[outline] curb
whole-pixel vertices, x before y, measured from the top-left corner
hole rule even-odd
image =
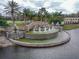
[[[68,36],[66,39],[59,42],[51,43],[38,44],[30,43],[22,42],[15,40],[9,38],[10,41],[15,44],[20,46],[33,48],[43,48],[52,47],[59,46],[65,44],[69,42],[71,38],[69,33],[64,31]]]

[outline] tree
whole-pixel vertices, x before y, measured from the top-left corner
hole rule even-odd
[[[17,20],[23,20],[23,13],[19,11],[16,15]]]
[[[18,4],[12,0],[13,1],[8,1],[7,6],[5,6],[6,13],[11,15],[11,19],[13,20],[13,24],[15,24],[15,16],[18,12],[20,8]]]
[[[38,17],[39,19],[38,14],[39,13],[34,12],[33,11],[32,18],[34,21],[39,21]]]
[[[1,12],[0,14],[0,26],[6,27],[7,25],[8,27],[7,21],[6,21],[4,16],[2,16]]]
[[[29,18],[30,14],[29,16],[30,12],[30,9],[28,9],[24,8],[23,11],[23,17],[26,24],[26,20],[29,20],[30,16]]]
[[[29,9],[24,8],[23,11],[24,20],[26,17],[28,17],[28,15]]]
[[[32,18],[34,15],[34,11],[32,11],[30,10],[28,14],[29,18],[29,20],[32,20]]]
[[[47,21],[51,24],[53,21],[55,25],[58,21],[60,25],[63,20],[62,13],[63,12],[56,12],[51,14],[51,19]]]
[[[43,19],[47,16],[47,12],[45,8],[41,8],[40,10],[39,8],[38,16],[41,21],[46,21]]]

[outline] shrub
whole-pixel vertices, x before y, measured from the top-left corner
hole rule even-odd
[[[7,21],[5,20],[0,20],[0,26],[8,26]]]

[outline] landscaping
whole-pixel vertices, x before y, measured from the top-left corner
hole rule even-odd
[[[79,24],[66,24],[63,26],[64,30],[68,30],[77,29],[79,28]],[[25,23],[23,22],[25,21],[15,21],[16,25],[19,26]],[[14,22],[13,21],[9,21],[11,20],[7,21],[7,24],[10,25]],[[33,32],[29,32],[27,33],[31,33]]]
[[[36,39],[33,40],[31,39],[22,38],[14,40],[15,39],[9,39],[10,41],[18,45],[28,47],[38,47],[36,48],[40,47],[43,48],[41,47],[45,48],[43,47],[49,47],[58,46],[66,43],[70,41],[70,34],[67,33],[69,32],[60,32],[60,35],[59,33],[58,37],[50,39],[46,39],[42,40],[38,39],[40,40]],[[38,36],[38,38],[39,38],[39,37]]]
[[[24,23],[24,21],[15,21],[16,25],[20,26],[20,25]],[[13,25],[13,21],[9,20],[7,20],[7,24],[11,25],[12,23]]]
[[[18,40],[18,41],[30,43],[44,43],[48,42],[52,40],[55,40],[53,39],[48,40],[50,39],[45,40],[43,39],[44,40],[39,40],[35,39],[35,40],[23,38],[19,39]]]
[[[77,29],[79,28],[79,24],[67,24],[69,25],[64,25],[64,30],[68,30]]]
[[[7,20],[4,20],[0,19],[0,26],[5,27],[10,25],[5,21]]]
[[[0,19],[4,19],[4,20],[0,20],[0,26],[4,26],[8,27],[3,29],[7,30],[4,32],[9,34],[6,34],[6,37],[10,39],[8,40],[12,39],[12,40],[15,44],[19,45],[19,44],[23,46],[27,46],[27,43],[45,43],[47,44],[42,46],[46,46],[48,43],[49,41],[49,46],[51,46],[51,41],[53,45],[55,43],[56,43],[58,46],[58,41],[60,45],[62,43],[64,42],[62,41],[67,42],[70,37],[67,35],[69,35],[68,33],[64,33],[63,30],[62,31],[62,26],[64,25],[64,19],[63,15],[61,11],[59,12],[56,11],[56,12],[49,13],[46,8],[42,7],[37,11],[39,12],[35,12],[35,11],[28,8],[23,8],[21,12],[20,8],[21,10],[20,5],[12,0],[13,1],[8,1],[7,7],[6,5],[5,8],[4,8],[8,16],[10,15],[10,17],[7,17],[7,18],[3,16],[4,17],[0,16],[2,18]],[[65,36],[67,36],[65,40],[63,37]],[[63,27],[65,28],[69,28],[66,26]],[[37,47],[42,45],[39,45],[41,44],[37,45]],[[26,45],[23,43],[26,42]],[[62,36],[62,32],[63,32],[63,34]],[[54,41],[52,40],[55,40],[55,42]],[[10,8],[7,8],[8,7]],[[59,40],[56,40],[57,39]],[[63,40],[60,40],[61,39]],[[22,43],[24,44],[21,44]]]

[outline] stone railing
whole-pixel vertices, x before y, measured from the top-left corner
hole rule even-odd
[[[23,31],[19,31],[15,33],[16,32],[8,32],[7,30],[6,35],[7,38],[17,39],[25,37],[24,36],[24,32]]]
[[[22,38],[35,39],[51,39],[57,37],[59,31],[47,33],[40,34],[36,33],[33,34],[29,33],[24,32],[26,31],[17,30],[16,32],[12,31],[6,31],[6,34],[7,38],[17,39]],[[55,28],[58,29],[58,28],[59,27]],[[61,32],[61,27],[60,30]]]

